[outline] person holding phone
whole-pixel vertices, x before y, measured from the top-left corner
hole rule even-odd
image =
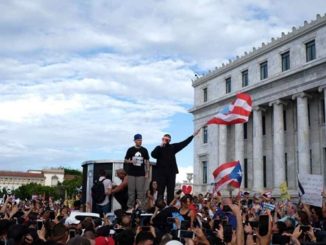
[[[158,187],[158,199],[164,198],[164,192],[167,188],[167,203],[171,203],[174,197],[175,184],[176,180],[176,174],[178,174],[178,168],[175,155],[189,144],[195,136],[199,133],[200,129],[193,133],[190,137],[183,141],[178,143],[170,144],[171,140],[171,135],[166,134],[162,137],[162,141],[160,145],[155,147],[151,154],[151,156],[157,160],[157,164],[153,166],[152,179],[157,181]]]

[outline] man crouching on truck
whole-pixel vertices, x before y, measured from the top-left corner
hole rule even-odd
[[[116,171],[116,175],[121,181],[122,182],[118,185],[113,185],[112,194],[119,203],[120,204],[122,209],[125,210],[126,210],[128,209],[127,205],[128,197],[128,178],[126,173],[123,169],[119,169],[117,170]]]

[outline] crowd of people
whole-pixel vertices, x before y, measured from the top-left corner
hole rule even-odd
[[[115,210],[114,214],[110,213],[99,217],[87,216],[87,207],[83,206],[80,200],[76,200],[70,208],[61,203],[41,200],[21,201],[17,204],[9,196],[1,206],[0,233],[1,244],[118,244],[122,245],[179,244],[263,244],[326,244],[326,201],[323,208],[303,204],[299,201],[287,200],[282,201],[264,194],[252,194],[245,192],[234,197],[224,197],[210,193],[194,195],[184,193],[180,190],[175,192],[173,200],[168,205],[164,199],[156,199],[157,193],[157,183],[153,180],[146,194],[147,198],[146,213],[142,213],[142,205],[137,202],[132,213],[127,213],[122,209]],[[85,214],[84,219],[76,219],[76,214]]]
[[[126,168],[116,170],[116,176],[122,181],[117,185],[107,177],[104,168],[100,171],[97,181],[92,189],[93,207],[88,204],[83,204],[80,199],[75,200],[72,206],[67,206],[65,202],[55,202],[51,200],[39,199],[15,201],[12,196],[7,196],[1,205],[0,214],[0,244],[80,244],[139,245],[216,244],[249,244],[326,244],[326,201],[322,208],[308,205],[301,202],[299,198],[284,200],[274,197],[268,193],[256,193],[242,192],[235,196],[222,196],[217,193],[192,194],[186,189],[175,190],[175,176],[178,172],[175,154],[187,146],[199,131],[180,143],[170,144],[171,135],[164,135],[161,144],[152,151],[151,156],[157,160],[156,165],[152,166],[153,175],[149,176],[150,171],[149,156],[147,149],[142,146],[142,137],[139,133],[134,136],[135,145],[127,150],[125,161]],[[116,199],[121,207],[112,211],[112,198]],[[150,177],[149,187],[145,184]]]

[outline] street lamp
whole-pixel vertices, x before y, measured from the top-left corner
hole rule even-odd
[[[193,177],[193,173],[187,173],[187,177],[188,183],[191,183]]]

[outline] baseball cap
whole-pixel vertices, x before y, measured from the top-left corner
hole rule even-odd
[[[112,238],[108,237],[106,237],[100,236],[95,239],[95,244],[98,245],[109,245],[114,244],[114,242]]]
[[[142,135],[140,134],[135,134],[134,136],[134,140],[141,140],[142,139]]]

